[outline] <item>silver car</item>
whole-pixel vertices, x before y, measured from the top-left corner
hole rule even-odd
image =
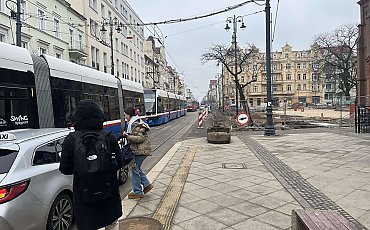
[[[67,230],[71,229],[73,217],[72,194],[72,177],[61,174],[59,168],[60,153],[62,148],[61,145],[65,137],[72,130],[54,128],[50,129],[29,129],[0,132],[0,230],[23,230],[60,229]]]

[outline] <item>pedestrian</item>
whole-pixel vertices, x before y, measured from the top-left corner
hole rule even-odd
[[[124,111],[125,118],[128,122],[126,130],[123,134],[123,137],[126,137],[132,151],[134,155],[134,164],[130,166],[132,189],[133,190],[128,196],[129,199],[136,199],[141,198],[153,188],[153,185],[149,181],[144,173],[141,168],[143,162],[147,156],[151,155],[151,150],[150,143],[148,137],[149,125],[142,121],[139,116],[135,115],[135,109],[132,107],[127,107]]]
[[[95,101],[89,99],[80,101],[73,116],[73,121],[75,132],[71,132],[65,139],[62,145],[62,152],[59,170],[64,174],[69,175],[73,175],[73,202],[75,221],[79,230],[93,230],[105,227],[105,229],[114,230],[119,230],[118,218],[122,215],[122,209],[117,176],[117,170],[123,166],[123,161],[116,138],[112,133],[103,130],[104,114]]]

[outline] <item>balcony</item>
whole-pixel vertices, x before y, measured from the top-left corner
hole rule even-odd
[[[86,50],[86,47],[82,45],[78,44],[73,44],[69,46],[69,54],[71,58],[77,58],[75,59],[85,58],[89,55],[88,54]]]

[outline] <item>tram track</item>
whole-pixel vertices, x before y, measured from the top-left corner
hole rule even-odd
[[[152,150],[152,152],[154,152],[170,140],[181,131],[185,128],[188,127],[190,122],[184,122],[187,124],[183,125],[182,126],[183,122],[179,123],[174,126],[171,126],[171,124],[163,130],[161,128],[161,132],[159,133],[153,133],[154,137],[150,137],[149,140],[153,143],[158,143],[157,139],[158,141],[159,139],[159,144],[156,145]],[[169,133],[171,133],[171,135],[165,137],[164,141],[161,137]],[[190,119],[187,117],[182,117],[178,119],[182,119],[187,118]],[[180,125],[180,129],[179,127]]]

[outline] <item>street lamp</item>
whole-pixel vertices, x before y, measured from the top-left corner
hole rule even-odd
[[[107,31],[105,27],[105,26],[109,26],[110,30],[110,35],[111,63],[111,75],[112,75],[117,79],[118,85],[118,92],[118,96],[123,102],[122,84],[122,83],[118,76],[115,76],[114,71],[114,62],[113,35],[113,29],[114,27],[119,34],[122,31],[123,25],[117,18],[110,18],[108,19],[103,19],[103,24],[100,31],[102,32],[106,32]],[[123,114],[124,113],[120,113],[121,125],[121,132],[123,132],[125,127],[125,122],[124,124],[125,118]],[[124,111],[123,104],[124,103],[119,103],[119,107],[120,111]]]
[[[105,19],[104,17],[103,22],[103,24],[100,31],[102,32],[106,32],[107,31],[105,27],[105,26],[109,26],[110,30],[109,36],[110,34],[110,38],[111,60],[111,73],[114,77],[115,76],[114,71],[114,57],[113,38],[113,27],[119,33],[123,30],[121,29],[125,26],[116,18],[111,19],[113,18]]]
[[[232,17],[228,17],[226,20],[226,25],[224,29],[227,31],[230,29],[229,24],[229,23],[233,23],[233,28],[232,43],[234,46],[234,61],[235,67],[234,74],[236,86],[236,92],[235,90],[236,96],[236,117],[238,114],[238,89],[239,85],[237,75],[237,39],[236,41],[237,35],[237,24],[238,22],[241,23],[240,29],[245,29],[246,27],[244,23],[243,18],[242,16],[235,16],[235,15]]]

